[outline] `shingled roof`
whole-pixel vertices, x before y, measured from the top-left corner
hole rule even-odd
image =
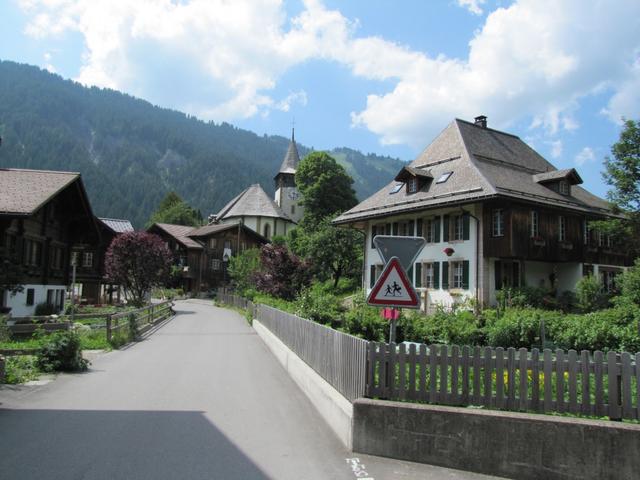
[[[155,226],[171,236],[185,247],[193,249],[203,249],[202,245],[188,236],[192,232],[197,229],[193,227],[180,225],[160,223],[154,223],[148,230],[152,229]]]
[[[268,239],[267,239],[247,226],[238,222],[213,224],[200,227],[191,231],[187,236],[194,238],[201,238],[224,231],[233,229],[237,229],[240,224],[242,229],[247,234],[252,235],[263,243],[268,243]]]
[[[564,178],[568,173],[557,169],[517,136],[481,126],[455,118],[409,166],[410,169],[427,169],[434,179],[429,188],[413,193],[408,193],[403,189],[396,189],[397,182],[392,179],[388,185],[353,208],[335,219],[334,223],[341,224],[399,213],[439,207],[449,204],[458,204],[499,197],[539,203],[602,215],[610,213],[609,203],[578,186],[573,186],[570,195],[563,195],[537,182],[533,176],[544,174],[549,176],[560,175]]]
[[[40,170],[10,169],[0,168],[0,214],[31,216],[52,198],[72,183],[80,178],[80,174],[75,172],[49,171]]]
[[[129,220],[121,219],[103,218],[99,217],[99,220],[114,232],[116,233],[120,233],[131,232],[135,230]]]
[[[216,216],[217,221],[231,218],[247,216],[256,216],[280,218],[288,221],[292,221],[290,217],[284,213],[281,209],[267,194],[259,184],[253,184],[238,195],[220,210]]]
[[[296,146],[294,134],[294,130],[292,128],[292,135],[290,143],[286,154],[280,168],[278,175],[276,177],[281,174],[295,174],[298,165],[300,161],[299,154]]]

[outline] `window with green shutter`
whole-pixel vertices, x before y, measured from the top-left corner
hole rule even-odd
[[[470,289],[469,288],[469,262],[470,261],[466,260],[462,262],[463,277],[462,275],[462,288],[466,290]]]
[[[444,242],[448,242],[449,240],[449,216],[445,214],[442,218],[443,241]]]
[[[441,233],[440,235],[441,227],[441,218],[440,216],[436,216],[433,221],[434,223],[434,243],[439,243],[441,240]]]
[[[370,288],[374,288],[373,287],[375,283],[375,269],[376,271],[375,265],[371,265],[370,268]]]
[[[439,289],[440,287],[440,262],[434,262],[433,265],[434,272],[433,277],[434,278],[433,287],[435,289]]]
[[[461,217],[463,217],[463,232],[462,239],[465,240],[469,240],[470,236],[470,216],[469,214],[465,214]]]
[[[374,237],[378,234],[377,231],[377,225],[373,225],[371,231],[371,248],[375,248],[375,246],[373,242]]]
[[[423,231],[423,221],[422,219],[418,219],[416,223],[416,236],[424,236]]]
[[[442,289],[447,290],[449,289],[449,262],[443,260],[442,265]]]
[[[422,264],[418,262],[418,263],[415,264],[415,288],[422,288],[423,283],[422,280]]]

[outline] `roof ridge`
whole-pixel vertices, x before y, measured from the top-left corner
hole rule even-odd
[[[490,131],[508,136],[519,139],[521,140],[519,136],[506,132],[492,128],[488,127],[482,127],[474,123],[467,120],[461,119],[456,117],[454,121],[458,122],[462,122],[474,127],[483,129],[484,130]]]
[[[79,176],[82,174],[79,172],[68,171],[56,170],[47,170],[35,169],[13,168],[0,168],[0,170],[7,171],[23,172],[38,173],[58,174],[71,175],[75,175]]]

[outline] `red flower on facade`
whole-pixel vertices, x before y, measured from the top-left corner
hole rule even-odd
[[[456,251],[453,248],[449,247],[448,247],[443,250],[443,252],[449,257]]]

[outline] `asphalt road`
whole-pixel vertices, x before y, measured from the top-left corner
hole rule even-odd
[[[200,300],[177,303],[178,315],[144,340],[125,349],[99,355],[87,373],[59,375],[50,383],[16,387],[0,386],[0,479],[94,480],[101,479],[208,479],[296,479],[480,479],[489,477],[412,463],[354,454],[345,449],[243,318],[234,312],[213,307]]]

